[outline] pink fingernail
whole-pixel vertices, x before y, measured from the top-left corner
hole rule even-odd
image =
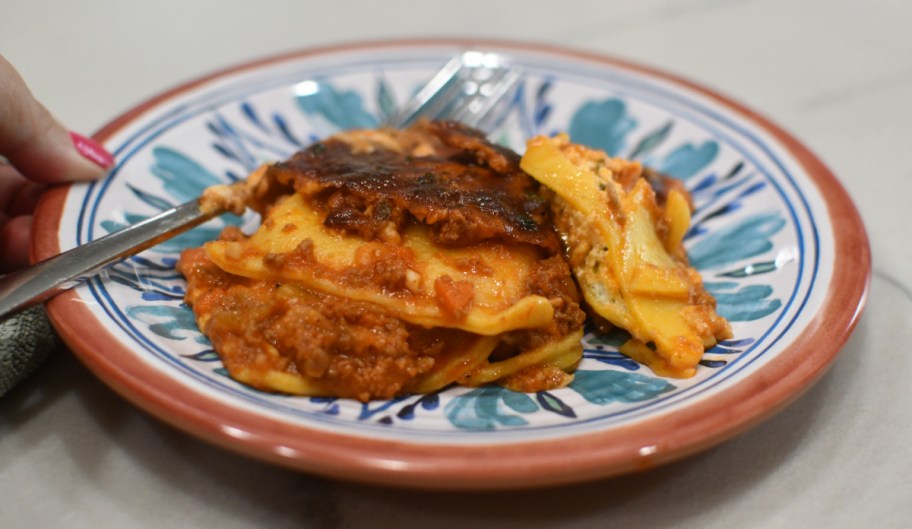
[[[78,152],[87,159],[106,169],[114,165],[115,161],[113,156],[109,153],[98,143],[91,139],[74,132],[70,132],[70,136]]]

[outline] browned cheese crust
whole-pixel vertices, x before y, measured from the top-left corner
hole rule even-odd
[[[269,169],[265,177],[281,185],[293,187],[297,192],[325,203],[329,210],[325,223],[329,227],[359,234],[367,240],[383,238],[384,233],[399,232],[405,223],[413,220],[430,226],[436,242],[443,244],[466,245],[489,239],[540,246],[550,253],[560,248],[560,242],[548,222],[548,205],[537,192],[538,185],[519,168],[519,156],[514,152],[491,144],[477,131],[452,122],[423,122],[406,131],[361,131],[342,135],[317,143]]]

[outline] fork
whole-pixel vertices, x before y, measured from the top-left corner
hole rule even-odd
[[[41,302],[90,278],[105,267],[182,233],[226,211],[202,208],[198,200],[193,200],[121,230],[72,249],[22,270],[0,277],[0,320],[23,309]],[[497,111],[515,86],[521,74],[520,68],[510,62],[509,57],[496,53],[471,50],[464,52],[450,60],[423,88],[385,123],[392,127],[406,127],[420,118],[454,120],[483,130],[497,122],[502,116]]]

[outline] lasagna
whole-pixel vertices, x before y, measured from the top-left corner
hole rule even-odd
[[[705,349],[732,335],[728,322],[717,313],[715,299],[704,289],[700,275],[689,264],[682,242],[689,227],[691,212],[689,197],[680,182],[643,168],[639,163],[610,157],[604,152],[571,143],[565,133],[553,138],[537,137],[529,141],[520,166],[547,189],[555,224],[566,244],[567,256],[591,315],[597,323],[626,329],[632,337],[619,348],[621,352],[648,366],[659,375],[682,378],[693,376]]]
[[[350,397],[364,401],[417,392],[430,392],[454,383],[472,386],[495,383],[520,391],[540,391],[567,385],[581,357],[584,314],[561,239],[553,227],[551,207],[541,194],[541,185],[520,169],[517,153],[489,143],[481,133],[452,122],[422,122],[406,130],[381,129],[345,132],[310,146],[286,161],[259,168],[244,184],[207,190],[202,202],[239,210],[249,206],[262,214],[262,223],[251,236],[227,227],[218,240],[184,252],[177,266],[188,282],[186,300],[232,377],[257,389],[301,395]]]

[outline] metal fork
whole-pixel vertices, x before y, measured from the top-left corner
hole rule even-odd
[[[400,128],[408,126],[420,118],[435,120],[447,119],[457,121],[474,128],[486,130],[502,116],[496,110],[515,86],[521,75],[520,68],[510,63],[507,57],[497,53],[474,51],[469,51],[452,59],[410,100],[393,116],[386,121],[389,126]]]
[[[226,211],[201,209],[198,199],[166,211],[129,227],[75,248],[25,269],[0,277],[0,319],[45,300],[90,278],[105,267],[182,233]],[[404,127],[423,117],[430,119],[451,119],[483,130],[501,117],[496,111],[516,84],[521,74],[520,68],[510,63],[507,57],[496,53],[476,51],[467,51],[452,59],[410,100],[386,123],[393,127]]]

